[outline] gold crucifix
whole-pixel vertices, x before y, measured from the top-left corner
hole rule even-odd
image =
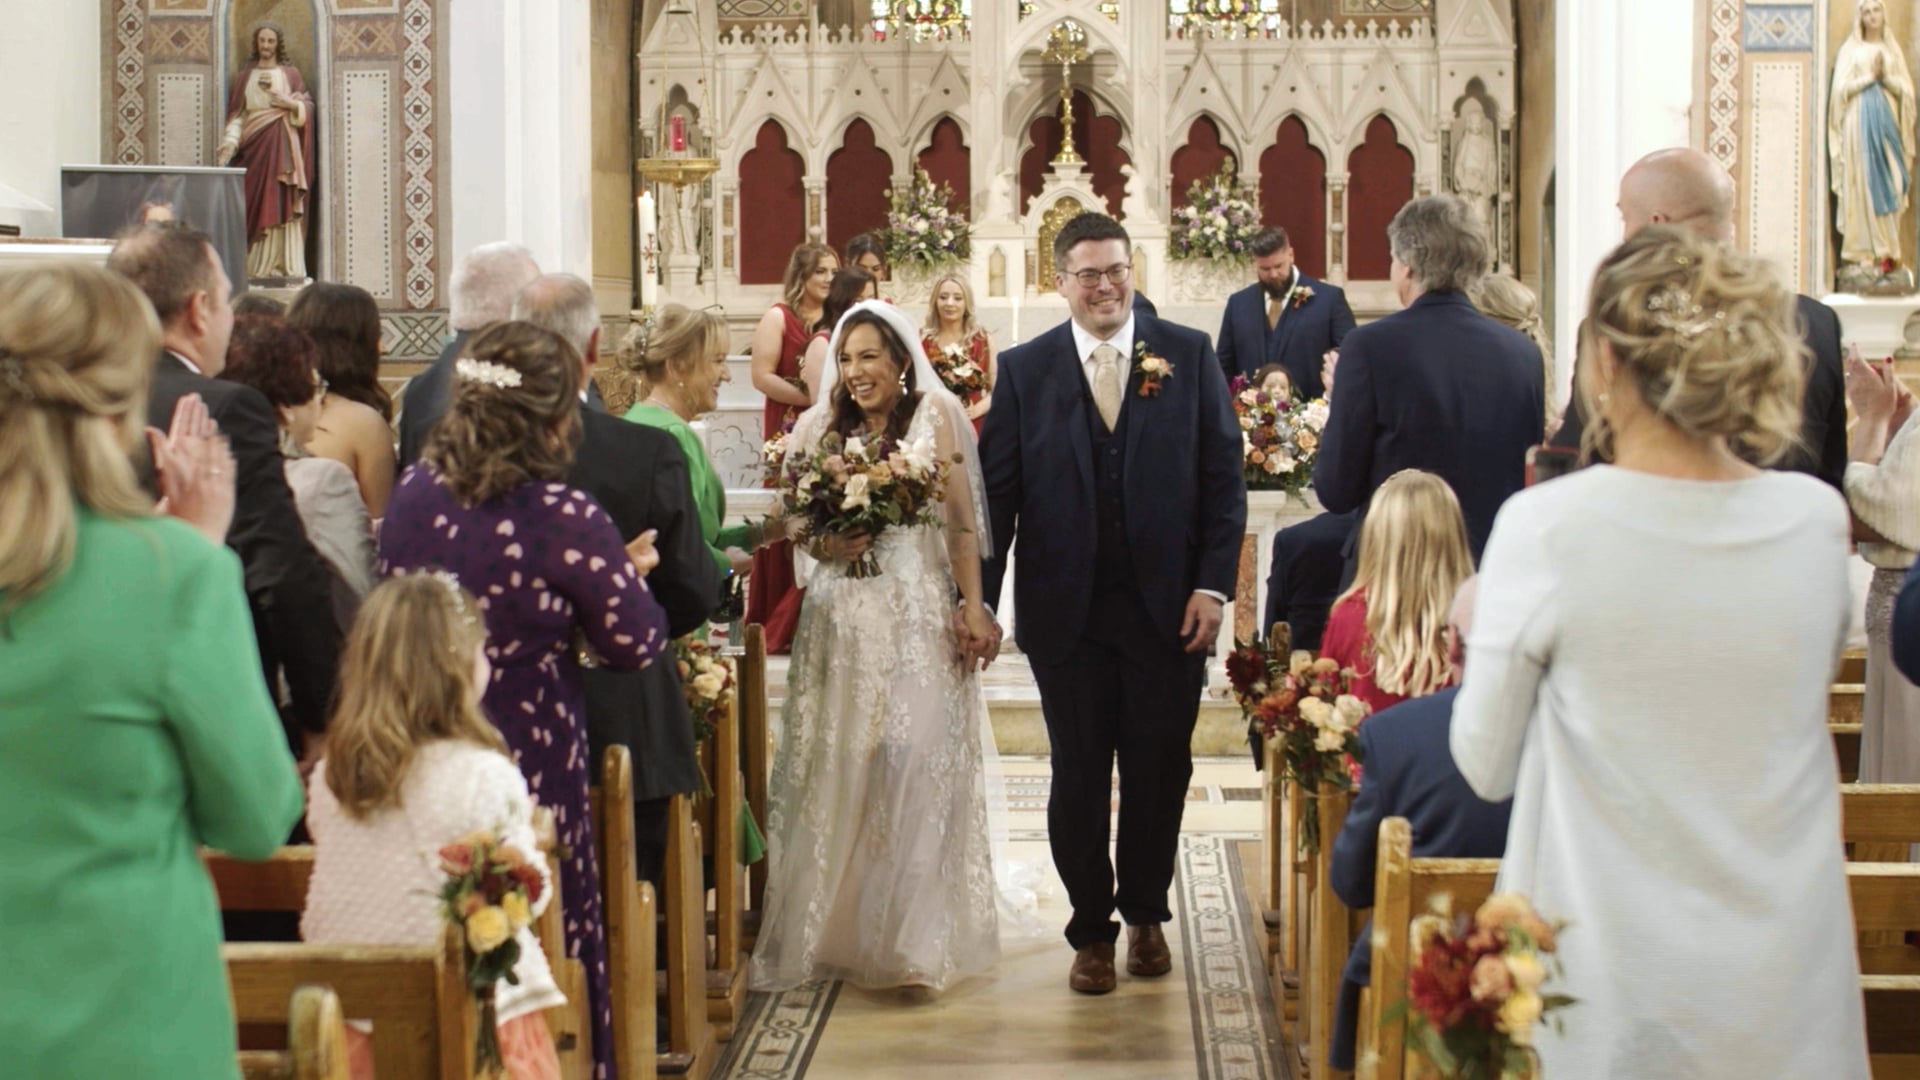
[[[1043,60],[1062,65],[1061,102],[1062,147],[1053,160],[1053,164],[1079,164],[1083,162],[1075,147],[1072,130],[1073,116],[1071,101],[1071,69],[1074,64],[1086,61],[1089,56],[1086,31],[1073,19],[1065,19],[1049,32],[1047,47],[1042,55]]]

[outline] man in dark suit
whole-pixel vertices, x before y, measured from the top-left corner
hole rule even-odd
[[[1437,195],[1408,201],[1389,225],[1392,282],[1405,309],[1355,330],[1345,339],[1335,367],[1337,387],[1330,389],[1329,415],[1314,473],[1315,490],[1323,507],[1334,512],[1363,511],[1384,479],[1409,467],[1436,473],[1452,487],[1460,502],[1473,555],[1477,561],[1501,503],[1524,485],[1526,451],[1541,441],[1544,394],[1542,360],[1538,348],[1522,334],[1478,313],[1463,291],[1489,270],[1486,238],[1465,203],[1454,195]],[[1349,575],[1358,541],[1348,541]]]
[[[291,748],[298,757],[318,748],[331,707],[342,639],[333,615],[331,573],[304,533],[286,481],[275,412],[265,398],[253,388],[213,378],[223,369],[233,320],[229,279],[207,235],[174,222],[137,227],[121,236],[106,265],[134,282],[147,296],[161,322],[163,350],[157,360],[148,406],[150,425],[166,431],[177,401],[192,393],[200,396],[229,443],[236,463],[235,511],[227,541],[240,557],[267,684],[278,691],[283,676],[289,700],[283,715]]]
[[[1277,531],[1274,539],[1263,630],[1283,621],[1289,625],[1292,648],[1318,652],[1330,608],[1338,594],[1342,575],[1346,542],[1358,522],[1355,513],[1324,513]]]
[[[1621,179],[1618,202],[1626,238],[1650,224],[1666,224],[1689,229],[1724,244],[1734,241],[1735,192],[1732,177],[1707,154],[1690,148],[1671,148],[1654,152],[1636,162]],[[1847,461],[1847,419],[1839,319],[1832,309],[1807,295],[1796,296],[1797,326],[1810,355],[1803,401],[1803,422],[1800,444],[1774,467],[1814,475],[1840,490]],[[1578,390],[1579,364],[1576,359],[1574,391],[1564,422],[1552,440],[1553,446],[1579,450],[1588,419]]]
[[[1453,763],[1448,740],[1457,685],[1396,705],[1368,718],[1359,728],[1359,749],[1366,774],[1332,849],[1330,884],[1342,903],[1355,911],[1373,907],[1379,825],[1390,816],[1407,818],[1412,832],[1412,853],[1415,857],[1496,858],[1504,854],[1512,800],[1489,804],[1475,794]],[[1370,984],[1370,927],[1359,934],[1343,971],[1343,983],[1329,1048],[1331,1068],[1353,1070],[1360,989]],[[1469,579],[1456,598],[1449,624],[1449,646],[1456,672],[1461,669],[1475,583]]]
[[[1272,226],[1257,233],[1250,244],[1257,281],[1232,295],[1227,302],[1216,344],[1221,364],[1230,382],[1236,375],[1251,377],[1260,367],[1276,363],[1284,366],[1298,395],[1308,401],[1324,395],[1321,373],[1325,353],[1337,349],[1356,324],[1343,289],[1307,276],[1297,265],[1285,230]]]
[[[436,360],[407,383],[402,394],[397,425],[399,437],[399,468],[404,469],[418,460],[431,428],[448,408],[453,367],[473,333],[509,317],[515,298],[541,273],[530,252],[520,245],[500,242],[480,246],[469,252],[456,269],[449,286],[450,304],[449,327],[456,333]]]
[[[648,586],[667,614],[670,632],[676,637],[698,629],[720,602],[721,574],[705,543],[693,501],[689,466],[676,440],[662,430],[625,421],[588,402],[583,391],[582,438],[567,480],[602,504],[626,541],[651,528],[660,562],[647,577]],[[701,784],[692,736],[692,724],[675,665],[660,662],[634,673],[592,668],[584,672],[587,730],[595,780],[599,775],[598,763],[610,744],[632,749],[639,875],[663,889],[667,805],[672,795],[699,791]],[[510,315],[549,329],[574,344],[582,357],[585,387],[598,360],[601,328],[592,286],[574,275],[556,274],[534,279],[514,303]]]
[[[1113,218],[1089,212],[1066,223],[1055,241],[1056,286],[1070,304],[1071,320],[1002,354],[994,404],[980,444],[995,556],[984,563],[985,598],[996,606],[1017,535],[1016,633],[1034,673],[1053,750],[1048,824],[1052,854],[1074,909],[1065,934],[1076,955],[1068,980],[1075,991],[1098,994],[1114,990],[1115,909],[1129,925],[1129,972],[1139,977],[1165,974],[1172,963],[1161,925],[1170,919],[1168,894],[1191,766],[1190,749],[1207,655],[1216,641],[1225,600],[1235,586],[1246,515],[1239,432],[1216,359],[1204,334],[1137,312],[1132,306],[1130,238]],[[1116,864],[1109,857],[1110,783],[1118,754],[1121,808]]]

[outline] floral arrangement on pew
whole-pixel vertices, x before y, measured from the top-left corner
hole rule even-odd
[[[1539,1069],[1532,1045],[1534,1028],[1545,1019],[1560,1031],[1561,1018],[1555,1014],[1577,1000],[1564,994],[1542,993],[1542,983],[1561,970],[1554,957],[1557,935],[1566,924],[1548,924],[1522,895],[1505,893],[1490,896],[1470,918],[1454,919],[1443,896],[1433,912],[1413,920],[1408,975],[1409,1000],[1390,1008],[1384,1018],[1391,1023],[1411,1014],[1414,1045],[1442,1075],[1458,1080],[1506,1080],[1537,1077]]]
[[[475,1049],[476,1064],[482,1076],[496,1076],[503,1067],[495,1008],[495,988],[500,978],[518,984],[513,969],[522,954],[515,935],[531,923],[533,906],[541,897],[544,883],[540,872],[525,853],[502,843],[493,831],[479,831],[444,846],[436,853],[446,878],[439,893],[443,917],[462,930],[466,951],[467,983],[479,1009]]]
[[[1358,774],[1358,729],[1371,707],[1350,692],[1354,672],[1303,650],[1289,651],[1290,634],[1285,624],[1277,624],[1269,638],[1237,643],[1225,664],[1234,697],[1249,720],[1249,734],[1257,733],[1265,740],[1278,740],[1285,777],[1296,782],[1311,795],[1325,782],[1340,790],[1352,791]],[[1317,801],[1310,797],[1303,802],[1298,846],[1303,854],[1317,853],[1321,842]]]
[[[947,389],[965,404],[972,404],[989,389],[986,371],[972,360],[962,343],[955,343],[946,346],[930,358],[932,365]]]
[[[970,254],[970,223],[965,212],[954,209],[955,195],[948,183],[935,184],[924,169],[917,169],[913,179],[904,191],[889,193],[889,212],[882,238],[891,265],[919,264],[926,267],[942,266],[967,259]]]
[[[939,520],[937,506],[944,495],[950,464],[938,459],[931,435],[902,444],[885,437],[845,437],[828,431],[810,456],[787,451],[783,456],[780,495],[784,517],[802,522],[809,536],[864,531],[876,541],[887,528],[934,524]],[[872,548],[852,564],[849,574],[856,579],[869,579],[882,573]]]
[[[1211,176],[1193,181],[1187,189],[1185,205],[1174,208],[1172,216],[1169,255],[1176,260],[1195,259],[1245,261],[1250,258],[1250,243],[1254,234],[1262,227],[1256,196],[1251,186],[1238,182],[1232,163],[1228,162]]]
[[[1324,398],[1302,404],[1279,398],[1251,385],[1245,376],[1236,376],[1230,386],[1234,410],[1243,435],[1243,474],[1249,490],[1278,490],[1297,495],[1311,484],[1314,463],[1328,416],[1328,407]]]
[[[679,677],[692,718],[695,742],[702,741],[710,737],[733,703],[736,681],[733,661],[697,632],[674,640]]]

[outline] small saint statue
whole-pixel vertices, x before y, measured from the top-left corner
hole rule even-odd
[[[1901,48],[1887,36],[1884,0],[1860,0],[1851,32],[1835,56],[1828,111],[1828,148],[1832,191],[1836,201],[1835,225],[1841,237],[1842,282],[1871,286],[1885,280],[1901,259],[1900,217],[1911,199],[1915,161],[1916,91]]]
[[[1455,191],[1466,203],[1483,230],[1489,229],[1491,222],[1491,201],[1497,198],[1500,188],[1496,149],[1492,126],[1479,99],[1468,97],[1462,104],[1459,118],[1461,125],[1454,141],[1451,177]]]
[[[245,193],[248,246],[246,273],[250,280],[308,280],[305,254],[306,234],[313,179],[314,143],[314,103],[297,68],[287,58],[285,33],[276,23],[256,23],[251,36],[250,62],[234,75],[227,107],[227,121],[215,161],[223,166],[233,162],[246,170]]]

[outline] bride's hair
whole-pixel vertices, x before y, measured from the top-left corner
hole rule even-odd
[[[1364,592],[1367,638],[1365,653],[1375,684],[1384,692],[1412,697],[1427,694],[1445,685],[1452,676],[1445,634],[1454,594],[1474,571],[1458,499],[1443,479],[1431,473],[1409,469],[1391,475],[1375,493],[1361,528],[1357,570],[1353,584],[1338,602]]]
[[[843,319],[837,333],[837,341],[843,349],[847,337],[854,328],[863,325],[872,326],[878,332],[896,367],[903,374],[904,390],[888,417],[884,434],[895,441],[904,438],[920,398],[910,348],[885,318],[869,310],[855,311]],[[832,393],[832,429],[843,436],[853,436],[865,426],[864,413],[849,391],[843,374],[835,383]]]

